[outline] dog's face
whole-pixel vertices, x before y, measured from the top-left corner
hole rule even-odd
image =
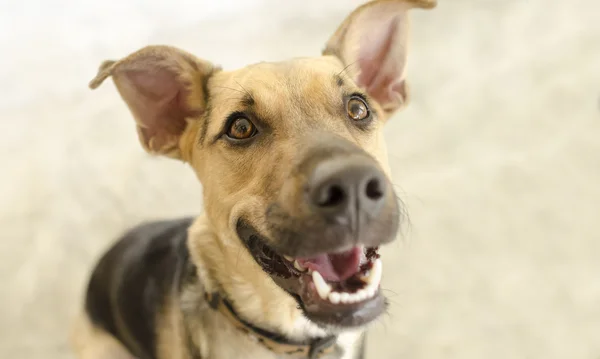
[[[399,224],[399,208],[389,177],[382,132],[385,121],[408,100],[404,75],[408,26],[407,11],[413,7],[432,7],[434,2],[422,0],[388,0],[370,3],[353,12],[330,39],[321,57],[294,59],[287,62],[254,64],[236,71],[226,72],[181,50],[161,46],[147,47],[118,62],[105,62],[91,85],[95,87],[111,75],[137,122],[140,141],[149,152],[163,154],[186,161],[192,166],[203,185],[205,210],[224,247],[244,250],[245,260],[253,262],[259,276],[267,276],[296,300],[308,318],[317,324],[350,327],[364,325],[379,316],[386,307],[380,289],[381,261],[377,252],[379,247],[394,240]]]

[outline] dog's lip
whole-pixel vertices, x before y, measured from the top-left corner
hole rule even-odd
[[[330,300],[321,298],[317,290],[314,282],[310,275],[306,274],[300,277],[298,281],[298,291],[296,295],[297,300],[306,317],[312,321],[324,327],[347,328],[360,327],[370,322],[378,317],[384,312],[387,305],[379,287],[372,297],[353,303],[340,303],[334,304]]]

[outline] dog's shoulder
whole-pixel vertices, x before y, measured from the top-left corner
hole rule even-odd
[[[182,279],[188,271],[190,263],[187,245],[187,230],[193,221],[190,217],[183,219],[143,223],[124,234],[100,260],[93,273],[88,286],[85,307],[88,316],[95,325],[110,333],[126,345],[129,350],[140,357],[155,357],[156,343],[156,326],[157,318],[164,310],[170,296],[175,295],[181,290]]]

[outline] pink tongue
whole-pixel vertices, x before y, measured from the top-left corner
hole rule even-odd
[[[355,247],[345,252],[333,254],[323,254],[316,257],[308,258],[298,258],[297,261],[303,266],[314,271],[318,271],[326,281],[337,282],[346,280],[359,271],[360,258],[362,249],[358,247]]]

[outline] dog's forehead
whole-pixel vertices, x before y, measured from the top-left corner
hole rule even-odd
[[[332,56],[311,58],[298,58],[280,62],[264,62],[253,64],[237,70],[218,72],[210,82],[211,95],[218,101],[226,101],[234,97],[232,91],[241,96],[245,95],[250,96],[257,102],[267,103],[275,96],[279,101],[284,97],[302,96],[315,91],[323,92],[335,90],[337,79],[342,77],[343,67],[341,62]]]
[[[209,132],[218,131],[219,123],[218,119],[225,119],[231,112],[244,112],[250,107],[254,113],[259,113],[268,122],[274,119],[297,118],[297,115],[310,115],[304,118],[323,118],[325,114],[337,109],[341,103],[344,93],[355,86],[345,72],[345,68],[339,60],[331,55],[313,58],[298,58],[280,62],[263,62],[255,64],[233,71],[222,71],[213,75],[208,84],[212,109],[211,114],[213,122],[208,126],[214,129]]]
[[[292,76],[295,80],[298,76],[311,75],[326,75],[337,70],[339,72],[343,67],[342,62],[335,57],[331,56],[322,56],[320,57],[309,57],[295,58],[277,62],[261,62],[249,65],[233,71],[225,72],[223,74],[236,78],[242,78],[246,80],[251,80],[257,77],[266,76],[272,76],[280,78],[282,76]]]

